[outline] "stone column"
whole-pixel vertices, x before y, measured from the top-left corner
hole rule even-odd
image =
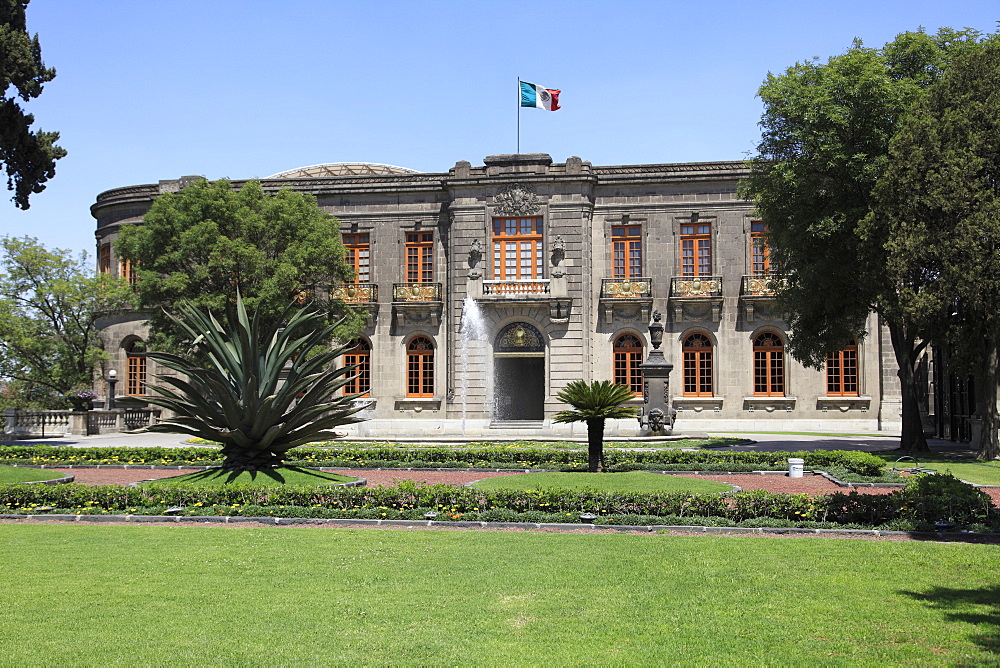
[[[70,434],[77,436],[88,436],[88,411],[77,411],[75,410],[70,413],[69,420],[69,426]]]

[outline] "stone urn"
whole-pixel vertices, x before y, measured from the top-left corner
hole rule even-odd
[[[91,398],[83,397],[71,396],[67,398],[72,406],[72,411],[88,411],[93,409],[93,401]]]

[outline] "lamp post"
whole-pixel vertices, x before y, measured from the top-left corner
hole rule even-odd
[[[107,405],[109,410],[115,408],[116,385],[117,381],[117,371],[114,369],[108,370],[107,379],[109,385]]]
[[[672,433],[675,412],[671,405],[669,386],[669,374],[673,368],[672,364],[666,361],[663,351],[659,349],[662,344],[665,326],[660,322],[662,316],[658,310],[652,314],[653,319],[649,324],[649,336],[652,347],[645,362],[639,365],[643,375],[643,394],[644,404],[642,412],[638,419],[641,427],[641,435],[649,435],[664,436]]]

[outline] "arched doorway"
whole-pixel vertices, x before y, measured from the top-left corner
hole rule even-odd
[[[545,343],[541,333],[532,325],[522,322],[514,322],[504,327],[496,337],[494,348],[494,419],[498,421],[539,421],[544,419],[545,375]]]

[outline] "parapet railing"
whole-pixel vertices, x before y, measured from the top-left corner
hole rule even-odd
[[[515,280],[483,280],[483,296],[510,296],[533,295],[548,295],[550,291],[550,279],[519,279]]]
[[[614,278],[602,278],[600,299],[647,299],[651,298],[652,286],[652,279],[645,277],[628,279]]]
[[[748,276],[746,275],[742,277],[741,295],[746,297],[767,296],[772,296],[785,286],[786,281],[783,277],[774,275],[758,276]]]
[[[361,304],[378,302],[378,285],[371,283],[351,283],[334,287],[331,292],[331,297],[342,301],[346,303],[356,303]]]
[[[67,410],[27,410],[7,409],[4,435],[22,435],[41,437],[70,433],[70,417],[73,411]]]
[[[722,297],[722,276],[707,276],[691,277],[683,276],[671,278],[671,298],[691,298]]]
[[[442,283],[393,283],[393,303],[429,302],[442,301]]]
[[[81,436],[128,431],[154,424],[159,421],[161,412],[158,408],[117,408],[108,410],[75,411],[65,410],[29,410],[7,409],[5,413],[4,436],[8,438],[42,438],[50,436],[75,435]]]

